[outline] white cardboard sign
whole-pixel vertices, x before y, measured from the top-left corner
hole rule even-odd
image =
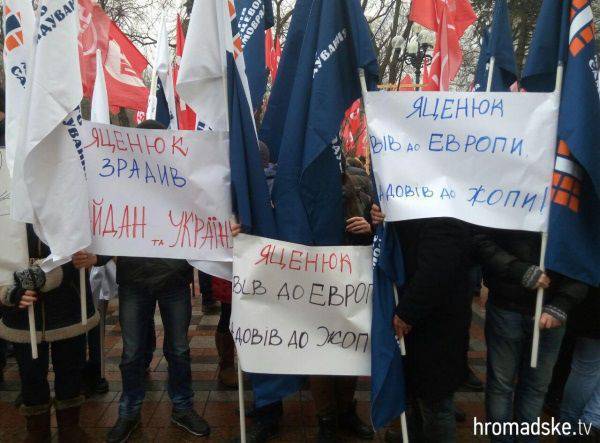
[[[496,228],[535,231],[546,231],[551,198],[551,180],[555,155],[558,111],[558,102],[555,94],[533,93],[404,92],[400,93],[372,92],[367,94],[366,107],[371,146],[371,158],[381,204],[388,221],[395,221],[434,217],[452,217],[476,224]]]
[[[323,247],[311,247],[241,234],[235,239],[232,290],[233,290],[231,330],[243,370],[248,372],[274,374],[333,375],[369,376],[371,364],[371,310],[373,289],[372,278],[372,250],[370,246],[348,247],[341,246]]]
[[[84,122],[81,131],[85,160],[88,187],[91,229],[93,238],[91,251],[105,255],[172,258],[231,262],[233,246],[230,227],[231,209],[229,150],[227,133],[212,131],[183,131],[138,129]]]
[[[18,270],[25,268],[28,264],[28,250],[26,230],[25,224],[11,219],[10,215],[11,181],[7,163],[6,162],[6,151],[4,147],[0,147],[0,285],[6,285],[14,282],[13,273]]]

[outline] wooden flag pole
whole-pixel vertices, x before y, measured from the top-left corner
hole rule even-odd
[[[536,307],[535,311],[531,358],[530,365],[533,368],[537,368],[539,350],[540,332],[540,319],[542,314],[544,294],[544,289],[539,287],[536,298]],[[556,94],[558,102],[560,103],[563,82],[564,68],[563,62],[559,61],[556,74],[555,94]],[[548,232],[543,232],[542,237],[540,255],[540,268],[545,272],[545,261],[548,239]],[[558,133],[557,135],[557,143],[558,141]]]
[[[30,305],[28,308],[28,316],[29,328],[31,347],[32,355],[32,359],[37,359],[38,357],[37,338],[35,322],[34,305]]]
[[[366,105],[367,89],[364,70],[365,69],[359,68],[358,72],[360,81],[362,95],[364,108],[365,112],[365,118],[367,121],[367,138],[368,136],[368,120],[366,110]],[[403,443],[409,443],[407,422],[406,413],[407,412],[403,412],[400,417],[401,424],[402,438]],[[400,350],[402,356],[406,355],[405,343],[404,342],[404,337],[401,337],[398,341],[399,346]],[[398,295],[396,285],[393,285],[394,289],[395,301],[398,302]]]

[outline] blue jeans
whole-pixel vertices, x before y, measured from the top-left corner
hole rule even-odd
[[[148,347],[148,331],[152,320],[156,302],[158,303],[164,329],[164,339],[163,352],[168,364],[168,392],[175,411],[184,411],[193,408],[193,394],[191,383],[190,351],[187,335],[191,317],[191,303],[188,286],[171,288],[160,291],[148,288],[120,286],[119,295],[119,313],[123,339],[123,349],[120,367],[122,375],[123,389],[118,412],[121,417],[131,418],[139,415],[145,394],[144,377]]]
[[[457,441],[456,430],[456,424],[454,402],[454,395],[453,394],[440,400],[433,401],[431,400],[417,399],[417,404],[419,411],[421,422],[421,429],[424,440],[428,443],[453,443]]]
[[[518,422],[532,423],[541,416],[545,395],[552,376],[552,372],[557,359],[565,327],[541,331],[539,348],[538,365],[535,369],[530,367],[531,348],[534,324],[533,317],[501,309],[488,302],[486,313],[485,333],[487,348],[487,366],[486,405],[487,421],[495,423]],[[514,436],[492,438],[493,441],[511,442],[516,440]],[[520,441],[538,441],[537,437],[520,438]]]
[[[571,372],[565,388],[561,411],[561,420],[576,425],[579,420],[587,424],[591,423],[596,428],[600,429],[600,339],[578,338],[573,356]]]

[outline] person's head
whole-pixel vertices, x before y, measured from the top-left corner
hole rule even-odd
[[[150,120],[145,120],[138,124],[137,127],[139,129],[157,129],[162,130],[167,129],[163,124],[158,121],[149,119]]]

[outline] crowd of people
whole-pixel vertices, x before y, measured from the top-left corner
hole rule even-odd
[[[600,290],[539,267],[541,238],[540,234],[480,228],[455,219],[441,218],[390,223],[401,241],[407,283],[402,287],[394,317],[389,319],[390,333],[405,340],[407,352],[404,365],[408,404],[409,435],[413,441],[456,442],[456,409],[453,396],[464,382],[484,389],[467,365],[473,296],[483,284],[489,291],[486,313],[487,377],[485,385],[486,421],[499,423],[514,422],[531,423],[541,416],[553,373],[562,379],[550,393],[561,420],[575,424],[580,420],[593,426],[588,437],[579,436],[573,441],[600,441]],[[108,384],[102,377],[102,317],[106,315],[106,301],[118,291],[123,348],[120,365],[123,386],[117,421],[107,435],[106,442],[125,442],[140,425],[140,413],[145,395],[145,376],[156,345],[154,318],[157,303],[164,328],[163,352],[168,364],[167,390],[172,403],[172,422],[195,436],[209,436],[210,426],[194,409],[188,333],[192,309],[190,291],[194,272],[186,260],[127,257],[102,257],[80,250],[70,262],[45,273],[38,264],[51,253],[28,226],[30,266],[15,272],[12,284],[0,288],[1,313],[0,338],[12,343],[21,381],[22,414],[27,418],[27,442],[50,442],[51,407],[55,408],[60,442],[82,442],[88,438],[79,424],[80,409],[87,396],[108,391]],[[320,442],[338,442],[340,430],[366,440],[374,439],[373,427],[358,416],[355,401],[356,377],[312,376],[309,381],[316,407]],[[345,226],[344,245],[371,245],[376,227],[387,220],[374,201],[375,195],[363,159],[342,157],[342,189]],[[214,340],[219,355],[218,380],[226,387],[238,386],[234,362],[235,347],[229,328],[231,309],[231,284],[201,273],[200,284],[207,312],[220,304],[220,317]],[[277,435],[283,411],[281,399],[252,410],[253,424],[248,430],[248,442],[263,442]],[[536,289],[547,290],[540,325],[539,366],[534,370],[529,364],[533,332]],[[102,271],[93,291],[87,275],[87,325],[81,324],[79,269]],[[39,357],[32,359],[27,308],[34,305]],[[265,172],[272,177],[276,169],[269,161],[267,146],[260,146]],[[390,442],[402,440],[399,428],[393,423],[384,437]],[[50,360],[55,376],[53,400],[48,379]],[[139,128],[162,129],[160,123],[146,120]],[[571,349],[560,349],[566,333]],[[515,441],[513,436],[497,436],[497,441]],[[117,285],[103,284],[114,273]],[[233,236],[241,233],[241,226],[233,224]],[[555,365],[567,370],[554,371]]]

